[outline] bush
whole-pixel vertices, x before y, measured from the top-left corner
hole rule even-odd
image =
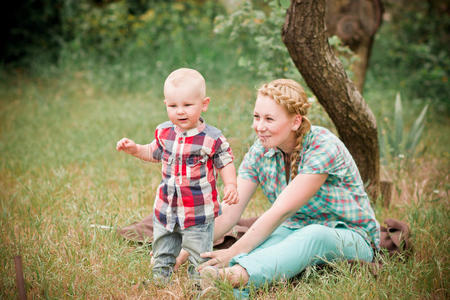
[[[88,70],[94,73],[94,80],[101,78],[98,84],[101,85],[107,82],[105,88],[135,90],[147,89],[154,83],[159,86],[160,82],[148,82],[156,77],[162,78],[175,68],[186,66],[196,68],[210,80],[222,82],[228,78],[234,79],[237,74],[229,62],[237,61],[236,55],[229,46],[228,38],[216,38],[213,32],[214,20],[216,15],[223,12],[222,6],[214,1],[141,1],[148,4],[137,7],[130,5],[136,1],[119,1],[99,7],[86,0],[67,3],[63,19],[65,38],[58,64],[64,69]]]
[[[370,84],[383,90],[387,88],[401,91],[409,100],[418,99],[425,101],[433,101],[433,108],[441,112],[449,112],[450,85],[448,83],[450,67],[450,56],[448,50],[450,19],[445,11],[437,4],[432,4],[437,1],[413,1],[386,1],[387,17],[377,34],[369,69]]]
[[[229,15],[221,15],[216,18],[215,32],[222,37],[229,37],[230,41],[234,43],[236,51],[239,55],[238,66],[245,69],[258,78],[264,80],[269,80],[284,77],[300,80],[301,78],[281,38],[281,30],[289,1],[268,1],[267,13],[261,8],[255,8],[251,1],[247,0],[236,11]]]
[[[425,117],[428,109],[428,105],[425,105],[408,132],[403,119],[403,107],[400,95],[398,92],[397,94],[395,102],[393,124],[389,123],[389,118],[386,117],[380,125],[379,139],[380,143],[380,155],[385,164],[394,164],[399,161],[402,162],[404,161],[409,162],[417,153],[417,148],[423,133],[425,125]]]
[[[239,56],[238,67],[244,69],[258,79],[266,81],[276,78],[290,78],[301,82],[306,86],[299,72],[293,62],[289,54],[287,49],[282,41],[281,30],[285,20],[286,11],[291,1],[265,0],[266,5],[253,5],[251,0],[245,0],[242,4],[236,11],[229,15],[221,15],[216,18],[215,32],[223,38],[229,37]],[[343,44],[336,35],[329,39],[329,43],[341,61],[350,78],[353,77],[350,68],[356,57],[349,47],[343,45]]]
[[[0,48],[0,61],[4,64],[11,64],[23,66],[27,66],[37,59],[49,61],[55,61],[58,54],[59,45],[61,36],[61,15],[62,5],[64,0],[23,0],[19,1],[9,1],[1,9],[1,16],[3,23],[0,30],[2,41]]]

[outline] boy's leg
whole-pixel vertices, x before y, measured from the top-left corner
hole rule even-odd
[[[176,259],[181,249],[181,237],[180,233],[175,230],[172,232],[168,231],[154,216],[153,221],[154,228],[153,229],[153,242],[152,246],[154,262],[153,269],[153,277],[163,277],[167,278],[172,274]]]
[[[359,259],[367,261],[371,261],[373,257],[373,253],[371,248],[367,243],[358,233],[346,228],[332,228],[321,225],[310,225],[297,230],[294,230],[281,241],[271,245],[262,249],[257,248],[253,251],[247,254],[242,254],[235,257],[231,260],[230,265],[240,264],[246,270],[249,276],[249,283],[258,286],[283,278],[288,279],[298,274],[308,266],[321,263],[325,260],[330,261],[338,259]]]
[[[207,259],[200,257],[200,253],[212,251],[213,247],[213,242],[214,222],[210,222],[212,223],[191,226],[181,231],[182,235],[182,248],[190,253],[189,260],[191,264],[189,268],[189,273],[195,277],[199,274],[196,269],[198,265],[206,261]]]

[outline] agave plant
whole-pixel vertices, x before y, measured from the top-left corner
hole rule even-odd
[[[390,161],[396,158],[406,159],[411,158],[415,155],[417,147],[424,130],[426,113],[428,108],[428,104],[424,106],[421,112],[407,133],[403,120],[403,111],[401,97],[399,93],[397,93],[396,97],[394,113],[394,123],[392,128],[387,118],[385,118],[386,128],[381,127],[379,142],[380,140],[380,149],[381,157]]]

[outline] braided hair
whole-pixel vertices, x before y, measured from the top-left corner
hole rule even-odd
[[[298,174],[298,166],[300,159],[300,151],[302,147],[303,137],[311,128],[311,124],[306,115],[311,104],[308,102],[306,94],[304,90],[300,84],[293,80],[287,79],[276,79],[260,87],[258,93],[262,95],[271,97],[274,101],[285,108],[289,114],[302,115],[302,122],[300,126],[296,131],[296,145],[291,155],[291,161],[290,165],[291,175],[291,180]]]

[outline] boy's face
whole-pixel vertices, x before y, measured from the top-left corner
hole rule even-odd
[[[210,99],[207,97],[201,98],[197,90],[191,87],[184,86],[180,87],[168,86],[164,92],[165,98],[164,103],[165,103],[168,115],[170,121],[184,131],[195,128],[199,125],[199,120],[201,113],[207,110]]]

